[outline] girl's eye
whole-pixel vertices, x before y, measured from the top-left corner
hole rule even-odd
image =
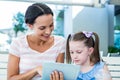
[[[70,54],[73,54],[75,52],[70,52]]]
[[[79,54],[81,54],[81,52],[76,52]]]
[[[75,52],[78,54],[79,54],[83,53],[80,51]]]
[[[82,50],[77,50],[76,53],[81,54],[82,52]]]
[[[43,30],[47,27],[44,26],[39,27],[40,30]]]

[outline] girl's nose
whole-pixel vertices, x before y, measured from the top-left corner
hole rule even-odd
[[[77,57],[77,55],[75,53],[72,55],[75,60]]]

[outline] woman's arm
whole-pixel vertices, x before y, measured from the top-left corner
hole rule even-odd
[[[9,54],[8,64],[7,77],[8,80],[29,80],[35,76],[35,75],[39,73],[37,73],[37,68],[22,74],[19,73],[19,64],[20,58],[11,54]]]
[[[55,70],[55,71],[52,72],[50,76],[50,80],[64,80],[64,78],[63,73]],[[57,58],[56,62],[63,63],[64,63],[64,53],[60,53]]]
[[[64,63],[64,53],[60,53],[57,58],[56,62],[63,63]]]

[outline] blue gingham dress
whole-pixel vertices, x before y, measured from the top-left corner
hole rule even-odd
[[[93,69],[86,73],[84,73],[80,72],[78,76],[77,80],[104,80],[100,77],[104,74],[102,74],[103,68],[105,63],[101,61],[97,63],[96,63],[93,68]]]

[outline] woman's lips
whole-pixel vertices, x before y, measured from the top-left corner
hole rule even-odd
[[[44,36],[45,38],[49,38],[49,36]]]

